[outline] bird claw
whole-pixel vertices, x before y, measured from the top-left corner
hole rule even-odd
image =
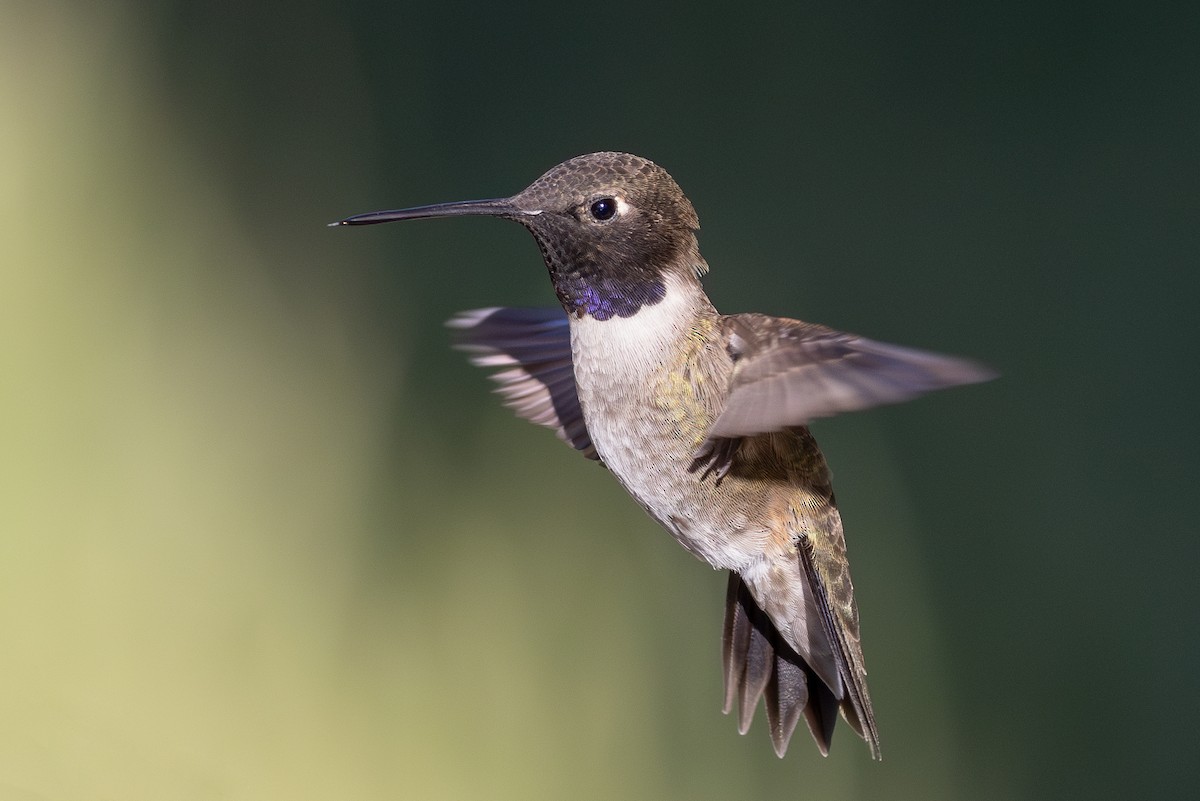
[[[693,460],[688,469],[692,474],[702,470],[699,480],[703,481],[711,475],[717,485],[726,476],[732,467],[734,458],[741,443],[741,437],[730,438],[719,437],[706,439],[693,455]]]

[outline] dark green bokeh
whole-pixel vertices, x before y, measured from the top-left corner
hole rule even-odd
[[[0,393],[1,636],[14,658],[0,701],[0,788],[19,798],[731,798],[1185,798],[1199,781],[1189,717],[1200,707],[1192,486],[1197,467],[1195,340],[1187,317],[1197,296],[1197,22],[1146,7],[1045,3],[744,6],[604,4],[585,12],[560,4],[157,4],[30,4],[0,9],[9,180],[0,189],[11,233],[0,246],[0,348],[6,379]],[[630,150],[666,166],[696,204],[717,307],[796,316],[890,341],[973,356],[999,368],[1001,381],[818,425],[844,511],[886,761],[875,765],[843,725],[827,761],[799,734],[786,761],[773,758],[761,718],[745,739],[719,714],[721,578],[686,556],[597,468],[500,408],[481,376],[448,350],[442,321],[460,308],[553,302],[535,247],[518,227],[488,220],[439,221],[361,230],[326,230],[323,223],[364,210],[514,193],[559,160],[596,149]]]

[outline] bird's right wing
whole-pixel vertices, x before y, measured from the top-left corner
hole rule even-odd
[[[568,318],[561,309],[497,307],[461,312],[446,323],[458,332],[456,347],[470,354],[470,361],[476,366],[501,369],[490,375],[506,405],[526,420],[554,429],[558,437],[591,459],[599,461],[585,424],[575,387]]]

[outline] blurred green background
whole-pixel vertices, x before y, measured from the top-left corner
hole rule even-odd
[[[1189,798],[1200,780],[1197,740],[1196,395],[1198,61],[1196,23],[1150,7],[1078,3],[662,4],[19,2],[0,11],[0,799],[306,799]],[[719,634],[724,581],[660,532],[600,469],[500,407],[481,374],[450,351],[442,320],[463,307],[554,303],[535,245],[517,226],[481,219],[331,231],[327,221],[378,208],[514,193],[561,159],[600,148],[636,151],[670,169],[698,208],[717,307],[797,316],[890,341],[974,356],[1002,370],[1002,381],[819,424],[846,522],[885,761],[876,765],[843,724],[827,760],[799,733],[786,761],[774,758],[761,716],[744,739],[720,712]]]

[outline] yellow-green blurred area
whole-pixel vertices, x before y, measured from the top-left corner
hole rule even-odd
[[[1197,784],[1196,445],[1197,65],[1195,20],[1106,4],[606,4],[11,2],[0,11],[0,801],[254,799],[1014,799],[1190,797]],[[885,761],[875,764],[843,723],[826,760],[800,731],[785,761],[773,757],[761,713],[746,738],[720,712],[719,640],[724,580],[677,548],[600,469],[500,407],[481,375],[450,350],[442,321],[461,308],[554,303],[534,245],[518,227],[491,220],[438,221],[347,231],[324,223],[369,210],[514,193],[559,160],[599,148],[636,151],[671,170],[697,206],[716,306],[801,317],[886,340],[974,356],[999,368],[1001,381],[819,424],[845,520]]]

